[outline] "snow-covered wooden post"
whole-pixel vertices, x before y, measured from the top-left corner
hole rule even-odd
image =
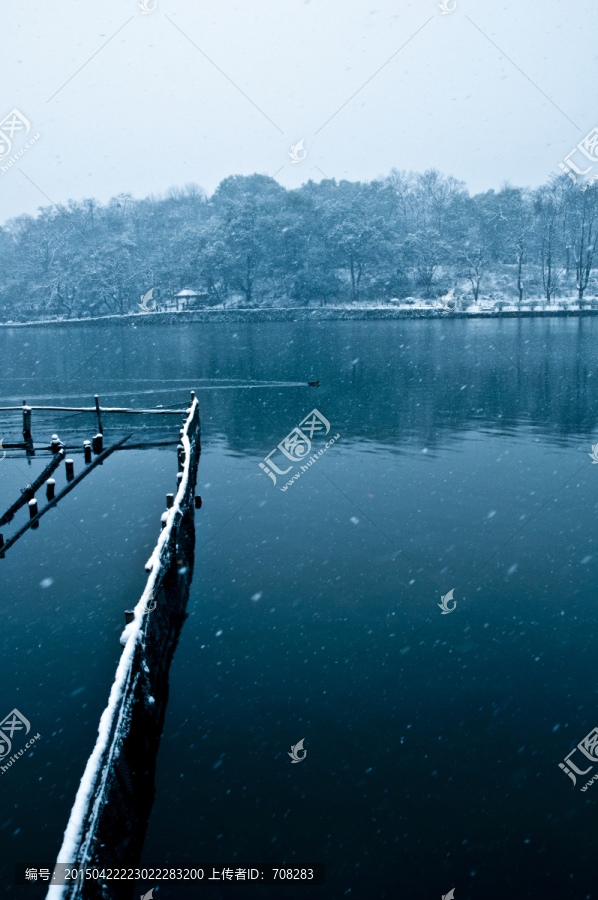
[[[24,399],[23,404],[23,435],[26,439],[31,437],[31,410]]]
[[[166,505],[167,509],[171,509],[173,507],[174,501],[174,494],[170,493],[169,492],[166,496]]]
[[[84,440],[84,455],[85,463],[87,464],[91,463],[92,459],[92,455],[91,444],[89,440]]]
[[[38,507],[37,500],[34,498],[28,501],[28,503],[30,520],[35,518],[38,513]],[[35,522],[30,526],[34,529],[39,527],[39,522]]]
[[[55,480],[51,478],[52,479],[48,479],[46,486],[46,496],[48,500],[52,500],[55,495]]]
[[[71,481],[74,477],[74,461],[71,459],[66,459],[65,462],[66,475],[67,481]]]
[[[101,433],[97,433],[93,438],[93,452],[96,454],[100,454],[103,449],[103,437]]]

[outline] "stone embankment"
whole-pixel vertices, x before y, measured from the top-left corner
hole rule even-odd
[[[296,308],[220,309],[210,309],[187,311],[105,316],[94,318],[36,321],[24,323],[0,323],[0,327],[7,328],[40,327],[67,327],[78,325],[97,327],[105,325],[140,326],[162,324],[181,324],[189,322],[232,324],[247,323],[322,321],[385,320],[408,319],[459,319],[571,317],[598,315],[598,309],[540,310],[467,311],[452,311],[448,314],[439,308],[396,309],[392,308],[346,308],[338,307],[310,308],[300,307]]]

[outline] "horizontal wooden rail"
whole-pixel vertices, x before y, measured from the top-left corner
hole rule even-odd
[[[114,408],[100,407],[100,413],[107,413],[136,414],[147,414],[182,415],[187,413],[187,410],[155,409],[142,409]],[[46,410],[51,411],[63,411],[84,412],[97,413],[96,407],[74,407],[52,406],[27,406],[26,409],[40,411]],[[23,406],[11,406],[9,407],[0,407],[0,411],[23,411]]]
[[[156,447],[179,445],[181,438],[175,438],[177,439],[149,441],[133,444],[119,448],[125,451],[135,449],[146,449]],[[34,448],[36,457],[40,459],[46,458],[45,454],[50,454],[51,449],[51,445],[41,445],[35,444]],[[76,444],[70,445],[63,442],[64,453],[79,454],[83,451],[80,444]],[[28,444],[23,443],[21,444],[3,444],[3,449],[14,449],[27,448]],[[7,456],[8,459],[19,457]]]

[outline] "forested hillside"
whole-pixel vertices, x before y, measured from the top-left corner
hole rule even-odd
[[[371,183],[325,180],[288,191],[267,175],[231,176],[223,181],[209,200],[196,184],[169,191],[167,196],[141,199],[122,194],[103,206],[92,199],[41,208],[37,217],[23,215],[7,222],[0,230],[0,319],[5,322],[58,317],[81,317],[138,311],[138,301],[151,288],[159,309],[172,307],[177,292],[186,287],[198,292],[195,305],[290,306],[381,303],[396,298],[431,302],[453,287],[461,308],[478,302],[521,305],[553,304],[561,297],[582,306],[598,289],[597,273],[592,271],[598,228],[597,187],[582,190],[562,175],[535,190],[508,186],[471,197],[462,183],[433,171],[417,174],[395,171]]]

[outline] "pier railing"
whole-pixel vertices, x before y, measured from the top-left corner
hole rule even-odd
[[[85,768],[64,836],[52,882],[67,864],[79,870],[91,867],[102,869],[137,866],[153,801],[155,764],[167,701],[169,667],[186,611],[186,607],[193,570],[195,534],[194,526],[195,486],[200,450],[200,424],[197,398],[192,394],[192,403],[186,417],[180,440],[178,486],[176,496],[169,495],[167,512],[162,515],[162,532],[145,569],[149,573],[146,586],[136,607],[127,614],[128,622],[120,639],[124,647],[106,708],[100,720],[97,741]],[[47,900],[95,900],[131,898],[135,882],[106,882],[82,879],[70,884],[51,883]]]
[[[30,405],[23,399],[23,406],[6,406],[0,407],[0,413],[20,411],[23,417],[22,431],[24,440],[24,445],[32,450],[33,446],[32,429],[32,411],[43,412],[55,412],[94,413],[97,418],[98,436],[103,435],[102,415],[112,414],[129,415],[147,415],[160,416],[181,415],[185,411],[176,409],[166,409],[159,407],[148,409],[136,409],[125,407],[101,407],[98,395],[94,395],[95,406],[91,407],[76,406]],[[20,444],[6,444],[5,448],[12,446],[24,446]]]

